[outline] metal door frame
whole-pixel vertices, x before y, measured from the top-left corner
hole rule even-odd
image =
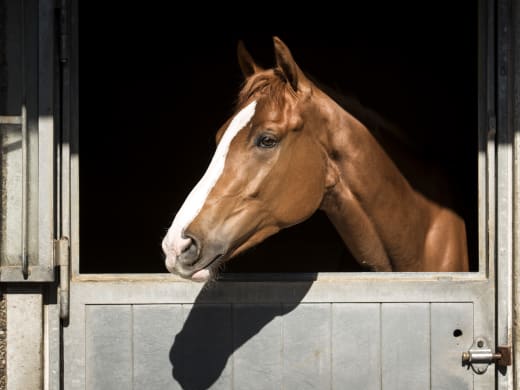
[[[55,96],[58,79],[57,74],[55,39],[55,5],[53,1],[26,0],[17,2],[2,2],[3,12],[2,47],[5,51],[4,76],[2,87],[6,87],[0,121],[2,136],[8,135],[8,145],[2,144],[11,155],[2,157],[10,160],[8,171],[2,163],[2,187],[9,195],[2,197],[2,213],[8,208],[13,214],[2,215],[2,244],[8,248],[7,255],[0,258],[0,291],[6,303],[7,327],[5,336],[7,347],[7,389],[45,389],[56,388],[59,363],[59,317],[53,313],[53,304],[55,273],[54,244],[56,179],[55,170],[55,132],[58,115]]]
[[[492,346],[499,344],[512,345],[512,293],[513,233],[518,238],[518,218],[513,232],[513,207],[518,216],[518,195],[513,196],[513,185],[518,190],[518,176],[514,182],[514,174],[518,175],[518,162],[513,160],[513,135],[518,154],[518,131],[514,133],[511,121],[512,82],[513,78],[511,28],[513,21],[511,14],[512,0],[481,0],[479,4],[479,31],[487,31],[479,36],[479,151],[478,155],[479,221],[479,271],[464,273],[365,273],[361,274],[319,273],[314,277],[303,274],[286,275],[270,274],[229,275],[213,286],[215,292],[210,302],[293,302],[296,291],[311,278],[314,283],[300,303],[327,302],[472,302],[475,308],[474,335],[486,337]],[[64,145],[70,152],[70,167],[66,160],[62,173],[62,235],[70,238],[71,264],[71,307],[69,327],[78,329],[80,333],[84,326],[84,306],[88,304],[169,303],[192,303],[203,286],[170,275],[154,274],[79,274],[79,200],[78,111],[78,53],[70,52],[65,83],[70,101],[68,112],[70,148]],[[64,346],[65,376],[84,371],[84,352],[81,341],[68,338]],[[496,385],[499,389],[512,389],[512,369],[502,373],[490,368],[484,375],[475,376],[475,388],[486,389]],[[71,47],[78,48],[77,25],[77,2],[72,0],[69,20],[71,28]],[[86,379],[79,374],[76,380],[80,383]]]
[[[56,83],[54,7],[52,2],[26,1],[6,4],[6,45],[6,69],[9,77],[5,105],[6,112],[0,116],[0,126],[10,144],[6,146],[7,155],[2,155],[2,175],[5,180],[2,186],[7,193],[2,199],[3,220],[1,241],[7,252],[0,260],[0,282],[54,282],[54,258],[53,254],[55,174],[54,168],[55,126],[56,109],[54,96]],[[9,163],[9,172],[3,163]],[[17,151],[19,155],[8,156]]]

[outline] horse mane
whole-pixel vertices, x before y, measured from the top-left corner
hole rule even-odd
[[[363,124],[370,132],[407,179],[413,188],[432,200],[449,207],[461,215],[461,205],[457,203],[463,198],[457,193],[455,180],[448,168],[432,157],[423,143],[419,142],[411,137],[397,125],[393,123],[371,108],[364,106],[356,97],[343,94],[337,90],[321,83],[311,76],[305,74],[311,81],[346,111]]]
[[[325,93],[346,111],[363,124],[381,144],[388,142],[397,143],[411,153],[420,149],[420,145],[407,134],[402,128],[395,124],[373,109],[364,105],[356,96],[342,93],[338,88],[334,88],[322,83],[312,76],[306,73],[306,77],[310,80],[321,90]]]

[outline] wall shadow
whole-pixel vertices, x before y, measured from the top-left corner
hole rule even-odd
[[[304,274],[307,280],[270,282],[266,290],[266,303],[248,303],[249,298],[256,298],[248,292],[249,288],[258,290],[258,283],[242,283],[236,295],[237,290],[233,289],[235,298],[229,294],[229,282],[216,282],[203,289],[199,294],[180,331],[176,336],[169,355],[172,366],[172,377],[185,389],[208,389],[221,377],[231,355],[245,343],[257,334],[276,317],[283,316],[296,308],[309,290],[317,274]],[[237,309],[246,307],[246,311],[237,316]]]

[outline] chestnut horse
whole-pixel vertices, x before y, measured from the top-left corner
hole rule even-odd
[[[246,81],[239,95],[236,112],[218,131],[216,151],[205,174],[191,192],[178,212],[162,243],[168,270],[195,281],[206,281],[214,277],[223,263],[281,230],[304,221],[320,208],[325,212],[357,261],[372,271],[468,271],[468,261],[465,226],[463,219],[448,207],[440,204],[414,189],[370,131],[305,75],[295,61],[287,46],[279,38],[273,37],[276,67],[267,70],[260,67],[240,42],[238,48],[238,60]]]

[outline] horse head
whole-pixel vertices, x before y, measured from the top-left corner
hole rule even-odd
[[[240,41],[238,48],[238,60],[245,80],[239,95],[235,112],[216,133],[217,148],[207,170],[188,196],[177,214],[162,243],[168,270],[183,277],[198,281],[205,281],[215,276],[220,266],[240,253],[254,246],[282,229],[306,220],[319,208],[330,177],[327,164],[327,153],[324,149],[325,142],[320,141],[319,126],[321,107],[313,102],[314,85],[304,74],[294,60],[288,47],[278,38],[273,37],[276,65],[270,69],[264,69],[256,63]]]

